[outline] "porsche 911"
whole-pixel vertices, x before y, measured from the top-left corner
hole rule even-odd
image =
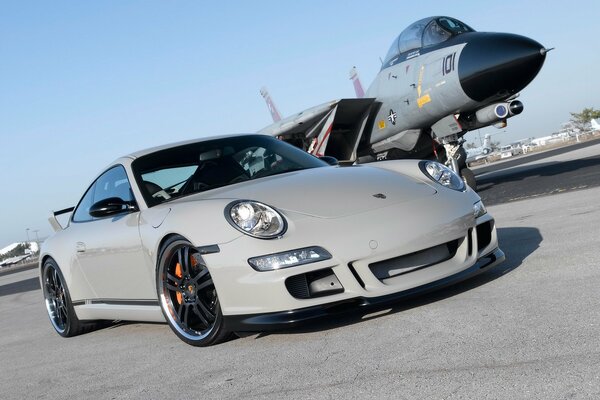
[[[503,261],[494,221],[479,198],[450,168],[431,160],[401,160],[340,167],[330,158],[320,159],[273,137],[262,135],[237,135],[202,139],[168,145],[134,153],[114,161],[93,180],[75,207],[55,212],[49,219],[56,232],[43,244],[40,257],[40,278],[46,307],[53,329],[63,337],[75,336],[97,327],[100,321],[114,320],[166,322],[180,339],[194,346],[212,345],[228,339],[234,332],[265,331],[294,326],[347,309],[385,304],[458,282],[488,269]],[[60,214],[70,215],[66,224],[57,221]]]

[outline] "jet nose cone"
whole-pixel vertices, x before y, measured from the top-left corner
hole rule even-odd
[[[527,86],[535,77],[543,65],[547,51],[541,44],[529,38],[513,34],[497,33],[474,33],[461,52],[458,64],[458,72],[461,85],[465,93],[474,100],[481,101],[497,98],[498,99],[517,93]]]

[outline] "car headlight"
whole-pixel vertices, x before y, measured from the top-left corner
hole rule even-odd
[[[477,218],[482,216],[486,214],[488,212],[487,211],[482,201],[479,201],[474,204],[473,209],[474,217]]]
[[[225,216],[229,223],[235,228],[246,234],[257,238],[266,239],[271,239],[279,237],[283,235],[287,228],[287,224],[283,216],[273,208],[259,202],[248,200],[240,200],[229,204],[225,210]]]
[[[425,161],[420,164],[420,166],[424,174],[434,181],[444,186],[454,190],[461,191],[465,190],[465,184],[461,177],[451,169],[442,164],[435,161]]]
[[[284,252],[251,258],[247,261],[256,271],[268,271],[292,267],[326,260],[332,258],[331,254],[321,247],[314,246],[312,247],[305,248]]]

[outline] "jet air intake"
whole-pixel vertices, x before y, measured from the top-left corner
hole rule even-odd
[[[501,120],[507,117],[509,113],[509,105],[506,103],[500,103],[498,104],[493,104],[489,106],[485,107],[481,109],[476,112],[476,118],[478,123],[483,124],[487,124]]]

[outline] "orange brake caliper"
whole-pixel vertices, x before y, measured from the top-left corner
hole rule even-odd
[[[175,275],[176,277],[181,279],[182,277],[182,272],[180,263],[177,263],[175,269]],[[180,291],[177,291],[176,293],[176,297],[178,304],[181,304],[182,302],[182,295]]]

